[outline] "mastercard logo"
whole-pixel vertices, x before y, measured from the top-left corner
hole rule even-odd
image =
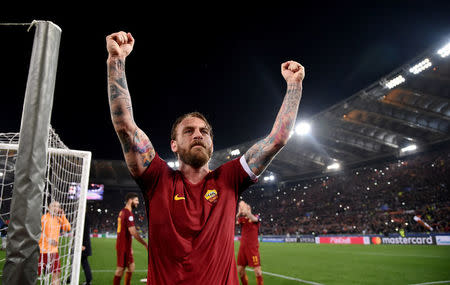
[[[372,244],[381,244],[381,238],[379,237],[373,237],[372,240]]]

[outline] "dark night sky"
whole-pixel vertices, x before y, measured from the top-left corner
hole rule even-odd
[[[178,7],[178,13],[161,8],[150,11],[143,16],[126,11],[103,12],[96,15],[0,17],[0,22],[30,22],[34,19],[51,20],[63,29],[52,118],[52,125],[69,148],[93,151],[93,159],[122,159],[121,149],[110,120],[106,88],[106,60],[105,35],[120,30],[131,32],[136,40],[135,48],[127,60],[127,78],[133,102],[134,115],[138,126],[146,132],[158,152],[165,158],[170,157],[169,138],[171,124],[178,115],[196,110],[204,113],[214,126],[216,150],[266,135],[270,130],[285,92],[285,83],[280,73],[280,63],[290,59],[299,61],[306,69],[303,97],[298,118],[306,118],[348,97],[371,84],[436,43],[450,36],[450,1],[337,1],[331,3],[310,1],[294,6],[259,5],[258,8],[234,6],[230,4],[214,7]],[[27,33],[24,27],[0,27],[2,63],[0,68],[1,90],[0,132],[18,131],[29,63],[33,33]]]

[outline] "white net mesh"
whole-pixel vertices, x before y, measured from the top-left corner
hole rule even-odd
[[[47,170],[45,180],[45,189],[43,193],[42,216],[41,222],[42,231],[39,243],[40,250],[39,277],[39,284],[51,284],[52,280],[59,279],[61,284],[70,280],[72,271],[79,269],[79,264],[81,249],[75,250],[75,234],[79,240],[82,234],[83,219],[79,212],[81,204],[85,205],[86,201],[82,189],[86,190],[89,173],[90,156],[83,155],[87,152],[73,151],[68,149],[60,139],[53,129],[50,129],[48,145]],[[2,250],[0,254],[0,268],[3,268],[5,261],[5,248],[7,240],[6,232],[10,217],[10,211],[14,182],[14,166],[16,161],[19,133],[1,133],[0,139],[0,221],[2,240]],[[81,242],[77,242],[77,246],[81,247]],[[77,256],[73,255],[77,252]]]

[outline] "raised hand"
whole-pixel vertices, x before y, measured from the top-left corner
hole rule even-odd
[[[305,76],[305,70],[303,66],[298,63],[294,61],[286,61],[288,62],[284,62],[281,66],[281,72],[284,78],[288,84],[293,83],[301,83],[303,80]]]
[[[246,203],[244,201],[240,201],[238,205],[239,206],[238,209],[238,213],[243,213],[246,206]]]
[[[245,203],[245,204],[242,211],[243,214],[248,217],[251,213],[251,210],[249,205]]]
[[[131,34],[132,33],[126,33],[122,31],[106,36],[106,42],[107,50],[109,54],[110,57],[115,57],[124,58],[126,57],[130,54],[133,49],[134,43],[135,41]]]
[[[279,111],[271,132],[268,136],[255,143],[244,155],[247,163],[254,175],[261,175],[272,160],[277,154],[287,143],[296,120],[299,105],[302,94],[302,82],[305,75],[305,68],[297,62],[293,61],[288,61],[281,64],[281,72],[287,84],[287,88],[283,103]]]

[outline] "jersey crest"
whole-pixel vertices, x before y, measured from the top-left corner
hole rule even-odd
[[[206,200],[212,203],[213,203],[217,202],[218,196],[218,194],[216,190],[214,189],[210,190],[207,190],[206,194],[204,196]]]

